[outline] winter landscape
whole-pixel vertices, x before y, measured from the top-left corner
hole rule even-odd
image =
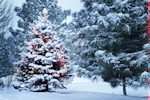
[[[147,41],[148,36],[147,31],[147,0],[74,0],[70,1],[64,0],[22,0],[18,1],[14,0],[11,1],[7,0],[0,0],[0,15],[1,13],[0,22],[0,64],[0,100],[79,100],[144,100],[148,99],[150,60],[149,53],[150,55],[149,46],[150,48],[149,40]]]
[[[148,91],[144,89],[134,90],[130,88],[127,89],[127,92],[131,95],[127,96],[123,96],[122,93],[122,87],[119,87],[115,89],[111,88],[109,84],[104,82],[93,83],[87,79],[82,78],[78,78],[76,77],[72,83],[73,84],[67,85],[67,88],[69,89],[62,90],[58,90],[57,93],[42,92],[42,93],[35,92],[21,91],[21,92],[12,88],[6,89],[0,91],[0,100],[42,100],[40,99],[49,100],[85,100],[111,100],[113,97],[113,100],[147,100],[147,97]]]

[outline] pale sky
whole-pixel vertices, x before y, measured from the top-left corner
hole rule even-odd
[[[64,9],[70,9],[73,11],[71,12],[78,11],[82,8],[82,2],[81,4],[80,0],[58,0],[58,5],[60,6]],[[22,3],[26,1],[24,0],[13,0],[14,5],[17,6],[21,7]]]
[[[66,10],[67,9],[71,9],[72,12],[76,12],[80,10],[81,9],[83,5],[80,1],[81,0],[58,0],[58,5],[62,7],[62,9]],[[22,3],[26,1],[24,0],[13,0],[13,4],[16,6],[17,6],[21,7]],[[71,16],[67,17],[67,18],[66,22],[70,22],[72,19],[72,17]]]
[[[60,6],[64,9],[71,9],[73,11],[71,12],[79,11],[82,7],[82,2],[81,4],[80,0],[58,0],[58,5]]]

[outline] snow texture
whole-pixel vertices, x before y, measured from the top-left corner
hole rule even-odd
[[[47,100],[112,100],[113,97],[113,100],[147,100],[147,92],[146,90],[140,89],[137,91],[133,91],[133,90],[128,88],[129,91],[127,92],[130,92],[131,96],[122,96],[122,89],[123,88],[119,87],[116,89],[114,89],[110,88],[109,84],[105,83],[106,82],[91,83],[89,80],[81,78],[75,78],[74,83],[67,86],[69,88],[66,90],[58,90],[58,93],[40,92],[33,92],[21,91],[15,90],[12,88],[1,90],[0,91],[0,100],[42,100],[40,99]],[[142,97],[137,97],[140,96]],[[146,97],[144,97],[145,95]],[[117,95],[118,94],[120,95]]]

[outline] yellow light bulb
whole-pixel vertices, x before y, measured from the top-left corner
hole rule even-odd
[[[45,15],[49,12],[48,11],[45,7],[42,12],[43,12],[44,16]]]
[[[66,67],[68,65],[65,64],[62,66]]]
[[[33,71],[36,69],[32,68],[32,72]]]

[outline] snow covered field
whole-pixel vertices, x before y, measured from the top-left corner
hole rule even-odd
[[[73,84],[70,84],[66,87],[71,90],[83,91],[98,92],[102,93],[117,94],[121,95],[123,94],[122,89],[122,87],[121,86],[116,88],[111,88],[110,84],[105,82],[100,81],[96,83],[97,82],[93,83],[90,81],[90,80],[82,78],[75,78],[73,82]],[[127,88],[127,95],[134,96],[146,97],[148,94],[148,88],[147,90],[140,88],[137,90],[132,89],[134,88]]]
[[[147,100],[147,97],[146,97],[148,93],[147,91],[143,89],[135,90],[135,91],[131,89],[128,88],[127,91],[128,95],[131,95],[129,96],[123,96],[122,93],[122,89],[123,88],[119,87],[115,89],[112,89],[109,85],[109,84],[104,82],[92,83],[89,80],[80,78],[75,78],[72,84],[71,84],[66,87],[69,89],[65,90],[61,90],[57,92],[59,93],[39,92],[31,92],[23,91],[19,92],[18,90],[15,90],[12,88],[1,90],[0,91],[0,100],[113,100]],[[118,94],[120,95],[115,95]]]

